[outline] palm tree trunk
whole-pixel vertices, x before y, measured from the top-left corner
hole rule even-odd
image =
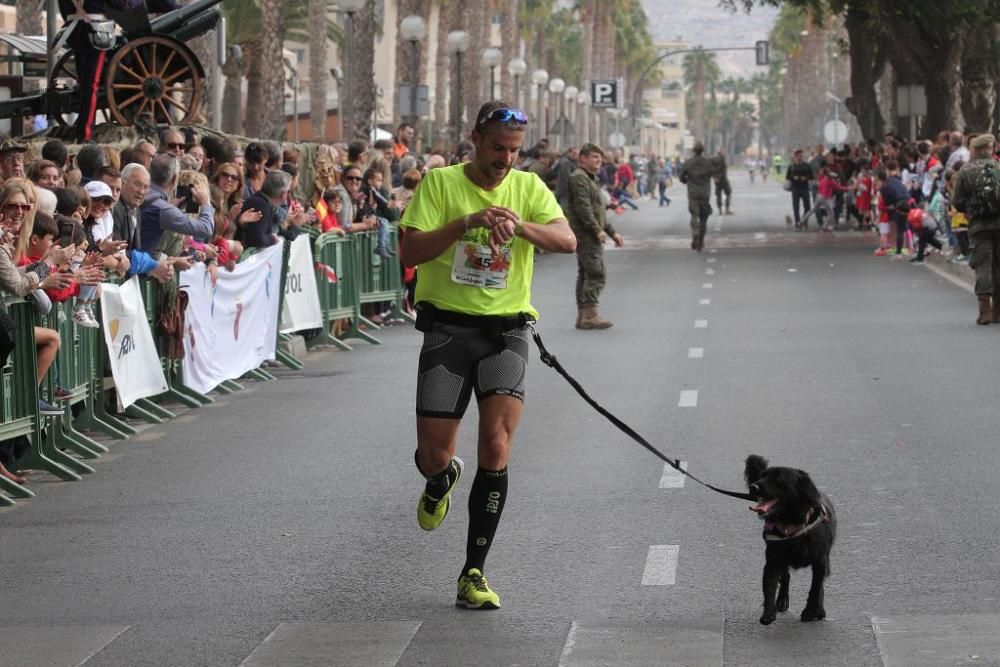
[[[327,57],[327,0],[309,0],[309,18],[310,52],[309,67],[311,135],[313,139],[321,141],[325,139],[326,132],[327,104],[327,86],[329,75],[326,65]]]
[[[507,72],[507,65],[514,57],[519,57],[520,53],[518,22],[518,0],[503,0],[503,8],[501,28],[501,48],[504,58],[500,68],[500,82],[501,98],[515,105],[519,104],[518,93],[515,89],[514,77]]]
[[[16,0],[16,32],[20,35],[36,36],[45,34],[42,22],[42,14],[46,6],[46,0]]]
[[[463,138],[467,136],[474,116],[484,101],[483,88],[483,78],[482,52],[488,45],[488,37],[485,29],[488,13],[488,0],[468,0],[464,3],[465,27],[469,40],[469,48],[462,56],[463,77],[462,90],[463,115],[467,120],[463,125]]]
[[[353,58],[351,87],[352,109],[351,116],[354,127],[348,129],[346,135],[349,140],[359,139],[368,140],[372,129],[372,120],[376,103],[376,92],[374,68],[375,34],[376,30],[375,11],[375,0],[368,0],[365,7],[354,15],[354,53],[346,53],[344,57]]]
[[[435,65],[436,69],[436,84],[434,112],[434,119],[437,130],[437,135],[434,139],[435,146],[439,148],[448,145],[448,138],[452,136],[449,130],[451,116],[449,112],[452,96],[451,83],[451,76],[452,58],[447,49],[447,36],[450,31],[457,29],[461,23],[461,7],[460,0],[441,0],[441,10],[439,18],[437,53]]]
[[[402,32],[399,27],[403,19],[411,15],[423,15],[422,0],[399,0],[397,15],[397,39],[395,49],[395,60],[396,80],[402,85],[408,86],[419,81],[419,72],[413,72],[412,53],[412,45],[403,39]],[[392,93],[392,110],[399,110],[399,87],[394,85]],[[418,42],[417,46],[418,54],[421,47]]]
[[[260,38],[244,44],[243,53],[246,75],[246,96],[244,129],[247,136],[259,139],[262,135],[262,113],[263,81],[261,73],[261,55]]]
[[[225,76],[225,83],[223,93],[221,131],[227,134],[243,134],[243,80],[245,69],[245,61],[247,57],[247,51],[244,47],[241,61],[230,57],[222,71]]]
[[[262,139],[281,139],[285,128],[285,82],[283,58],[284,26],[282,7],[284,0],[261,0],[261,56],[259,65],[263,88],[260,109]]]

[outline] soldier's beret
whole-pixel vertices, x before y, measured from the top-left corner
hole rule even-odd
[[[970,149],[980,149],[988,147],[995,144],[996,140],[992,134],[983,134],[977,136],[970,141]]]

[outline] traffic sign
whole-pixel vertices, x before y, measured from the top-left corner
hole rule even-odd
[[[766,40],[760,40],[755,43],[756,66],[765,66],[770,64],[769,47],[769,42]]]
[[[831,120],[824,125],[824,137],[826,142],[830,144],[840,144],[846,141],[848,129],[846,124],[839,120]]]
[[[625,143],[625,137],[623,133],[619,132],[613,132],[609,137],[609,145],[613,148],[621,148]]]
[[[623,87],[620,80],[616,79],[591,80],[591,106],[595,108],[616,108],[622,106],[622,101]]]

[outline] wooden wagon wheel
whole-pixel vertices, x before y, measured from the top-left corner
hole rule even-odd
[[[79,83],[72,51],[67,49],[57,60],[48,83],[50,89],[60,88],[71,89],[78,88]],[[64,113],[54,113],[54,119],[59,126],[67,126],[74,125],[78,103],[74,101],[71,109]],[[96,109],[98,118],[102,113],[105,119],[110,119],[111,115],[104,97],[99,97]]]
[[[112,115],[120,125],[134,125],[137,118],[144,118],[153,124],[169,124],[191,121],[199,110],[202,75],[197,59],[187,46],[168,38],[152,35],[129,41],[113,54],[108,70],[107,81],[107,97]]]

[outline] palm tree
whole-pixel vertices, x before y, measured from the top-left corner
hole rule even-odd
[[[16,30],[17,34],[34,36],[43,34],[42,15],[47,4],[46,0],[16,0]]]
[[[694,51],[686,56],[683,63],[685,83],[691,87],[694,107],[694,112],[692,118],[692,134],[697,138],[705,140],[705,99],[706,87],[711,86],[719,81],[721,74],[715,54],[704,50],[700,45]]]
[[[309,32],[309,77],[311,134],[314,139],[321,140],[325,138],[327,111],[327,86],[329,75],[326,65],[327,57],[327,40],[328,4],[327,0],[308,0]]]
[[[518,10],[519,4],[518,0],[501,0],[502,4],[501,35],[501,50],[505,59],[500,69],[500,77],[501,83],[500,87],[502,99],[507,100],[516,105],[518,101],[518,93],[514,86],[514,77],[508,74],[506,66],[510,60],[520,55],[518,16]]]
[[[449,32],[460,28],[461,24],[462,0],[440,0],[441,4],[437,37],[436,75],[435,79],[436,83],[434,110],[434,118],[437,129],[437,135],[434,139],[435,147],[442,148],[448,144],[448,137],[452,136],[449,131],[450,107],[449,103],[453,98],[451,74],[451,64],[452,58],[447,49],[447,36]]]
[[[368,140],[372,129],[372,120],[375,110],[377,94],[374,72],[375,39],[377,27],[383,16],[376,17],[375,0],[367,0],[366,5],[354,15],[354,52],[344,56],[354,59],[351,69],[351,97],[352,107],[350,116],[354,126],[345,130],[345,138],[349,140],[359,139]]]
[[[283,0],[260,0],[261,16],[260,48],[256,62],[260,74],[261,86],[261,94],[254,113],[248,115],[247,121],[248,131],[259,119],[259,125],[251,135],[266,139],[281,139],[285,125],[285,105],[284,101],[285,83],[285,75],[283,55],[283,45],[284,41]]]
[[[465,0],[463,14],[465,21],[465,29],[469,38],[469,49],[463,54],[462,89],[462,99],[465,113],[468,118],[465,127],[469,126],[472,121],[471,116],[475,114],[484,101],[483,92],[483,76],[482,53],[484,49],[489,47],[488,29],[491,13],[490,0]],[[468,135],[465,130],[462,135]]]

